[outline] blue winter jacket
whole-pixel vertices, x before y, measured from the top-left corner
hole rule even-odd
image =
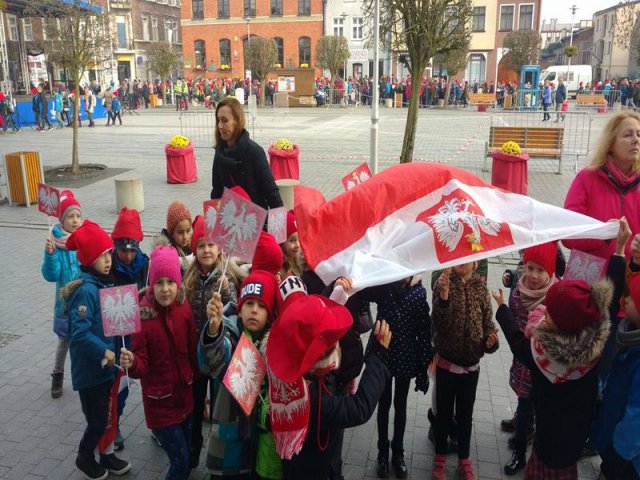
[[[621,458],[631,462],[640,477],[640,345],[623,351],[616,356],[607,381],[603,396],[603,402],[601,407],[590,438],[602,456],[612,446]]]
[[[543,90],[542,96],[542,100],[543,104],[548,105],[552,104],[551,103],[552,90],[550,86],[546,86]]]
[[[80,271],[78,262],[75,251],[71,251],[57,246],[53,253],[49,254],[45,250],[43,262],[41,269],[42,274],[45,279],[50,282],[56,282],[54,313],[53,330],[58,336],[66,337],[68,334],[68,316],[64,309],[64,303],[60,297],[60,291],[64,286],[77,277]],[[65,234],[60,225],[55,225],[52,230],[53,235],[57,238],[62,238]]]
[[[105,337],[103,330],[102,317],[99,296],[99,289],[109,287],[95,276],[85,272],[81,272],[77,280],[64,289],[65,301],[70,321],[70,344],[69,349],[71,360],[73,390],[81,390],[93,387],[114,380],[116,371],[115,367],[102,367],[101,363],[107,349],[115,352],[116,345],[114,337]]]

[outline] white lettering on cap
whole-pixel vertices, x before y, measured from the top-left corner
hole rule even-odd
[[[263,290],[263,283],[249,283],[241,288],[240,299],[250,295],[261,297]]]
[[[289,276],[280,284],[279,289],[282,300],[284,300],[293,293],[300,293],[307,294],[307,290],[305,285],[303,281],[298,277],[294,276]]]

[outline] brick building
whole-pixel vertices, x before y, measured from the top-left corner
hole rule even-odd
[[[184,77],[191,78],[198,76],[217,77],[221,76],[240,78],[245,77],[244,50],[249,38],[259,36],[275,38],[278,48],[278,63],[283,68],[298,68],[304,64],[315,68],[315,49],[317,41],[323,35],[324,23],[324,0],[183,0],[181,14],[182,38],[182,46],[184,65]],[[317,75],[321,71],[316,69]]]

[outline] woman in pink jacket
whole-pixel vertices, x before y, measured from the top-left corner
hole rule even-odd
[[[625,216],[634,236],[640,232],[640,115],[630,110],[626,110],[614,115],[608,122],[604,128],[590,165],[578,173],[568,191],[564,207],[602,221],[617,219]],[[608,260],[615,250],[615,241],[607,240],[582,239],[584,240],[563,240],[565,247],[582,251]],[[626,247],[625,256],[630,259],[630,241]]]

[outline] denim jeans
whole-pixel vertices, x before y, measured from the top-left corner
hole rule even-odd
[[[164,480],[187,480],[190,472],[189,465],[189,448],[191,440],[192,416],[190,416],[180,424],[158,429],[152,429],[153,433],[160,443],[167,454],[170,462],[170,467]]]

